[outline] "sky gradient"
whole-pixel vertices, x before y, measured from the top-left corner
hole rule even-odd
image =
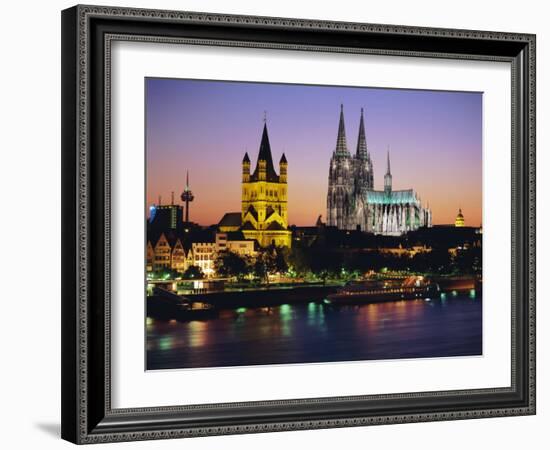
[[[320,213],[325,221],[329,164],[336,142],[340,105],[344,105],[345,124],[348,150],[355,155],[361,106],[364,110],[367,145],[374,165],[374,188],[383,191],[383,178],[386,167],[386,152],[389,145],[394,190],[414,188],[420,196],[424,205],[429,202],[435,224],[453,223],[460,206],[468,226],[480,226],[482,219],[482,93],[477,93],[234,82],[146,78],[146,113],[147,205],[156,204],[160,194],[163,203],[169,203],[172,190],[177,202],[185,185],[185,173],[189,170],[190,186],[195,198],[190,208],[190,220],[203,225],[217,224],[225,212],[240,212],[241,190],[241,162],[246,150],[250,155],[252,172],[256,164],[265,112],[273,158],[277,171],[279,160],[284,150],[288,161],[288,212],[290,225],[313,225]]]

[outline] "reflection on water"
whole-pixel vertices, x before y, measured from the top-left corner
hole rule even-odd
[[[364,360],[477,355],[482,354],[482,302],[473,292],[466,295],[450,295],[434,301],[415,300],[340,307],[336,308],[317,302],[295,305],[284,304],[276,307],[246,308],[220,312],[219,317],[203,321],[176,322],[147,319],[147,369],[206,367]]]

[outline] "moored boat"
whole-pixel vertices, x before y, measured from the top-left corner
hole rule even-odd
[[[369,280],[350,283],[339,289],[333,294],[327,296],[326,303],[334,305],[345,304],[364,304],[391,301],[405,300],[426,299],[434,298],[439,292],[439,286],[427,279],[421,276],[412,276],[402,280],[395,280],[375,281]]]
[[[147,297],[147,313],[148,317],[163,319],[174,319],[183,321],[196,320],[204,320],[218,316],[218,309],[213,305],[207,302],[195,300],[191,300],[187,297],[178,295],[157,287],[153,291],[153,295]]]

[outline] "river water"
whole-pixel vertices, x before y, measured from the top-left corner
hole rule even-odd
[[[459,295],[431,301],[419,300],[402,301],[354,306],[331,307],[318,302],[294,305],[289,304],[268,308],[242,308],[220,312],[219,317],[202,321],[177,322],[147,318],[147,369],[188,368],[343,361],[456,356],[482,355],[482,299],[473,294],[464,296]]]

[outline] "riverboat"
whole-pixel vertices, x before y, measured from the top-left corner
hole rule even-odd
[[[153,288],[153,295],[147,297],[147,315],[154,318],[173,319],[184,321],[195,320],[203,320],[215,317],[219,314],[216,307],[208,302],[192,300],[184,296],[180,296],[174,293],[158,287]]]
[[[422,276],[411,276],[401,280],[367,280],[359,282],[351,282],[339,289],[333,294],[327,296],[325,303],[332,305],[363,304],[405,300],[431,299],[439,296],[439,286]]]

